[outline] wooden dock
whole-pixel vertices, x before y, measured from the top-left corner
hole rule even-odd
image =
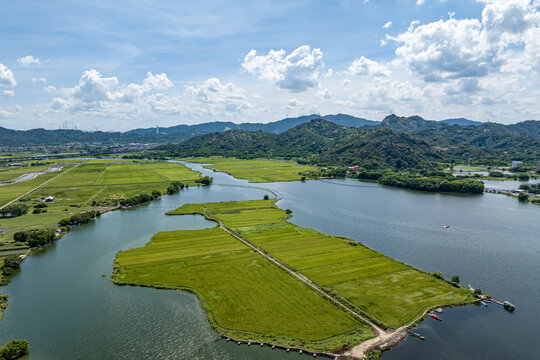
[[[284,350],[288,352],[297,352],[300,354],[304,354],[309,355],[315,357],[319,357],[317,356],[333,359],[339,359],[339,355],[323,352],[317,352],[304,349],[300,348],[287,348],[287,347],[275,344],[256,341],[235,339],[225,335],[221,334],[218,339],[223,339],[227,341],[227,342],[231,341],[237,343],[237,345],[245,344],[249,346],[253,345],[257,345],[261,347],[267,346],[273,349],[279,349]]]

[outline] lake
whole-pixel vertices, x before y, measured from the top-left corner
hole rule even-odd
[[[517,306],[516,312],[509,313],[492,303],[487,308],[473,305],[444,310],[442,323],[427,319],[415,330],[428,338],[424,342],[409,337],[382,359],[532,359],[537,357],[540,347],[536,340],[540,327],[540,291],[537,280],[540,276],[540,206],[522,203],[502,195],[453,195],[424,193],[391,188],[352,179],[260,184],[235,179],[226,174],[203,170],[204,174],[214,176],[214,184],[208,187],[193,187],[136,209],[106,213],[96,222],[75,228],[64,238],[23,263],[22,270],[1,292],[9,296],[9,305],[0,324],[0,341],[4,343],[16,337],[30,341],[31,359],[297,359],[306,357],[267,348],[241,346],[216,340],[218,334],[212,330],[196,297],[188,293],[133,287],[117,287],[101,274],[111,275],[113,261],[118,251],[144,245],[154,233],[167,230],[204,228],[215,225],[200,216],[165,216],[164,213],[183,204],[231,200],[261,199],[265,194],[282,198],[277,206],[293,210],[292,222],[332,234],[348,236],[390,256],[430,272],[441,271],[447,277],[459,275],[463,284],[481,288],[498,300],[509,300]],[[189,165],[199,171],[201,165]]]

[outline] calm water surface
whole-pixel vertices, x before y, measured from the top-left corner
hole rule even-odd
[[[22,337],[30,342],[32,359],[298,359],[307,357],[258,347],[239,346],[215,340],[217,335],[210,327],[196,297],[182,292],[115,286],[101,274],[110,275],[116,251],[142,246],[157,231],[181,229],[198,229],[215,225],[199,216],[164,216],[165,212],[186,203],[232,200],[260,199],[265,194],[281,196],[278,206],[293,209],[292,222],[333,234],[349,236],[375,249],[427,271],[441,271],[448,277],[458,274],[462,283],[482,288],[498,299],[512,301],[518,309],[512,314],[493,304],[488,307],[469,306],[445,310],[443,322],[423,321],[417,331],[428,337],[425,342],[409,338],[382,358],[389,359],[537,359],[540,348],[537,339],[540,321],[540,206],[524,204],[504,196],[488,194],[475,196],[430,194],[383,187],[373,183],[345,180],[260,184],[250,184],[221,173],[204,172],[214,177],[214,185],[204,188],[191,188],[134,210],[107,213],[94,223],[76,228],[60,241],[24,262],[20,273],[1,292],[8,295],[10,303],[0,323],[0,342]],[[451,225],[449,229],[442,229],[443,224]]]

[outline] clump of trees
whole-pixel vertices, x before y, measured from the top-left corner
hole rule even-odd
[[[441,191],[442,192],[471,193],[482,193],[484,189],[484,185],[483,182],[477,180],[433,177],[424,177],[407,174],[403,174],[389,173],[379,178],[378,182],[384,185],[403,188],[433,192]]]
[[[136,195],[119,201],[120,205],[128,207],[129,206],[135,206],[152,200],[155,198],[151,195],[147,194],[142,194]]]
[[[5,257],[4,256],[4,261],[2,267],[2,273],[7,276],[11,276],[16,270],[20,268],[21,259],[16,255],[9,255]]]
[[[171,195],[177,193],[182,189],[185,187],[184,184],[178,181],[174,181],[168,186],[167,190],[167,194]]]
[[[442,273],[440,272],[435,272],[431,275],[434,277],[441,280],[444,280],[444,277]]]
[[[0,210],[0,217],[16,217],[21,216],[27,213],[29,209],[27,205],[20,203],[16,203],[18,204],[14,204],[7,206]]]
[[[529,200],[529,196],[527,194],[521,193],[518,196],[518,200],[524,202],[528,202]]]
[[[161,192],[158,190],[153,190],[151,194],[154,199],[156,199],[160,197],[161,196]]]
[[[59,225],[62,226],[67,226],[80,225],[88,223],[92,221],[95,217],[99,217],[102,213],[100,211],[96,211],[92,210],[87,212],[71,215],[73,216],[66,218],[60,220]]]
[[[523,181],[529,181],[530,177],[527,173],[520,173],[518,176],[518,180]]]
[[[32,230],[19,231],[15,233],[13,237],[15,242],[22,243],[27,243],[31,247],[36,247],[40,246],[42,247],[52,242],[56,239],[56,235],[55,231],[51,230],[43,229],[38,229]]]
[[[208,176],[204,176],[204,177],[195,180],[195,183],[199,183],[205,186],[210,185],[212,182],[213,180],[214,179]]]
[[[265,200],[269,200],[269,196],[268,195],[264,195],[263,199]]]
[[[0,360],[15,360],[20,358],[28,354],[29,350],[29,345],[27,341],[21,340],[13,340],[0,348]]]

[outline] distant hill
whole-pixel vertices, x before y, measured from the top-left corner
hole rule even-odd
[[[236,130],[212,134],[208,134],[189,139],[179,144],[162,146],[155,149],[164,151],[169,156],[185,157],[190,156],[228,156],[245,158],[274,157],[303,159],[312,163],[335,165],[348,165],[353,163],[363,165],[369,164],[376,167],[406,168],[417,167],[441,158],[440,153],[427,143],[403,133],[396,133],[389,129],[345,127],[320,118],[299,125],[282,133],[274,134],[261,131],[250,132],[245,130]]]
[[[334,149],[330,149],[318,159],[323,163],[343,165],[357,164],[363,166],[369,165],[370,168],[384,167],[388,167],[396,169],[426,167],[428,162],[433,162],[442,160],[441,154],[426,142],[403,133],[396,133],[388,129],[380,129],[369,132],[362,136],[357,136],[352,138],[344,144]]]
[[[317,118],[321,118],[343,126],[351,127],[374,126],[379,125],[379,122],[344,114],[328,115],[322,116],[313,114],[291,118],[287,118],[273,122],[267,123],[243,123],[237,124],[230,122],[211,122],[193,125],[181,125],[159,128],[159,133],[163,135],[175,135],[176,138],[187,138],[214,132],[218,132],[232,130],[242,130],[255,131],[260,130],[272,133],[280,133],[288,130],[296,126],[310,121]],[[142,135],[156,134],[156,128],[146,128],[144,129],[135,129],[127,132]]]
[[[93,143],[106,144],[120,143],[141,142],[147,142],[153,140],[154,136],[142,136],[134,134],[115,132],[105,132],[99,131],[93,132],[89,132],[78,130],[57,130],[35,129],[22,131],[7,129],[0,126],[0,146],[40,145],[66,144],[69,143],[84,143],[89,144]]]
[[[441,120],[442,123],[445,123],[449,125],[468,126],[477,126],[482,124],[482,122],[470,120],[465,118],[451,118],[453,119],[449,119]]]

